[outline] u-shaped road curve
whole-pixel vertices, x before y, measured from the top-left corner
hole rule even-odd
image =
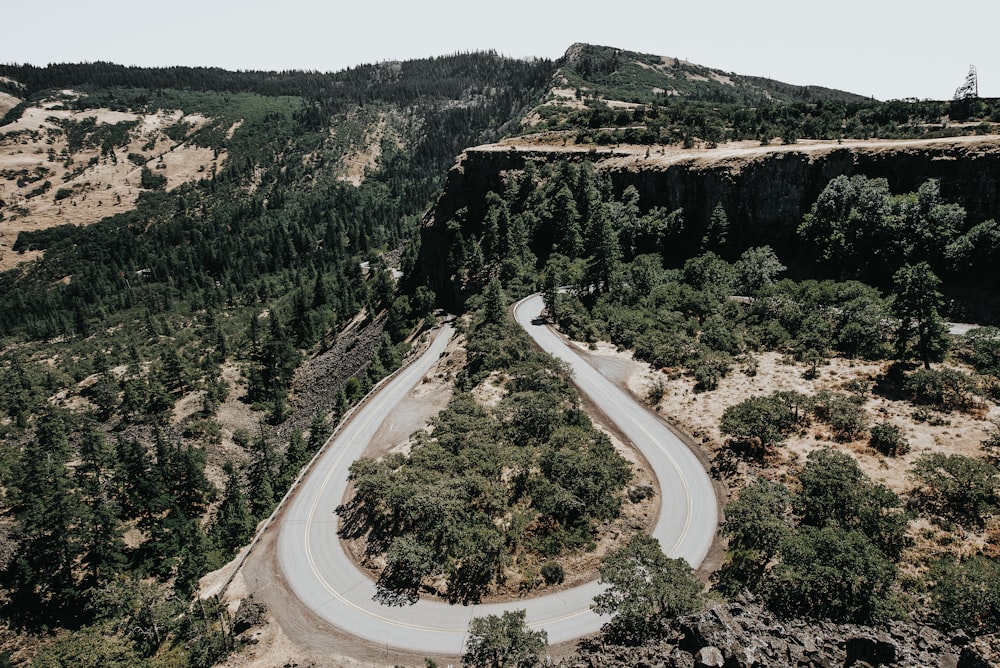
[[[426,352],[379,390],[336,434],[306,477],[279,522],[278,561],[291,590],[316,615],[345,632],[380,645],[415,653],[461,655],[471,618],[526,608],[529,627],[546,630],[551,644],[569,641],[597,631],[606,620],[589,608],[601,586],[595,581],[556,593],[499,604],[455,605],[425,599],[404,607],[385,606],[374,601],[375,583],[352,562],[337,535],[338,519],[334,510],[344,500],[349,465],[364,452],[384,420],[412,388],[418,384],[440,356],[454,332],[445,325]],[[718,509],[713,486],[700,461],[663,421],[599,373],[547,326],[536,324],[543,308],[542,298],[536,294],[519,302],[513,310],[517,321],[543,350],[570,364],[577,388],[599,407],[644,455],[660,483],[662,508],[653,533],[669,556],[682,557],[695,567],[701,563],[712,544],[717,528]]]

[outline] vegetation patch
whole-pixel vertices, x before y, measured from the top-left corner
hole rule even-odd
[[[343,522],[342,537],[366,540],[365,559],[384,564],[377,579],[380,600],[399,604],[415,601],[422,592],[434,593],[454,602],[476,602],[496,592],[526,592],[543,585],[558,585],[568,576],[558,558],[594,549],[601,526],[618,518],[632,470],[604,434],[594,429],[582,411],[565,371],[549,357],[535,351],[512,324],[484,322],[469,331],[468,366],[448,407],[413,441],[408,454],[391,453],[377,460],[360,459],[350,469],[355,495],[338,510]],[[470,391],[499,370],[507,376],[501,400],[490,407],[479,403]]]

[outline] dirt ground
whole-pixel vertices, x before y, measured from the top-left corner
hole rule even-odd
[[[552,154],[595,153],[596,163],[602,170],[631,169],[655,170],[678,164],[700,167],[723,164],[738,168],[751,162],[781,153],[800,153],[815,156],[843,149],[862,148],[870,152],[929,147],[943,148],[962,147],[973,149],[995,149],[998,142],[998,135],[963,136],[943,138],[898,140],[874,139],[860,140],[846,139],[842,141],[832,140],[800,139],[795,144],[783,145],[778,138],[769,145],[761,145],[758,141],[746,140],[721,143],[714,147],[696,144],[694,148],[686,149],[678,145],[639,145],[619,144],[607,146],[574,145],[575,131],[551,131],[532,135],[501,140],[494,144],[484,145],[466,150],[475,151],[535,151]]]
[[[852,381],[863,381],[871,384],[888,369],[888,363],[867,363],[854,360],[834,359],[818,368],[819,376],[812,380],[806,378],[807,365],[795,363],[776,353],[764,353],[757,356],[758,364],[756,375],[751,377],[735,367],[722,381],[714,392],[694,393],[692,379],[649,369],[633,375],[628,381],[630,389],[639,397],[648,396],[654,382],[662,382],[666,393],[655,409],[670,421],[703,442],[707,450],[715,456],[725,445],[725,437],[719,432],[718,425],[724,409],[750,396],[766,395],[779,390],[794,390],[812,395],[823,389],[846,392],[845,386]],[[791,435],[785,444],[777,448],[769,461],[770,475],[778,477],[805,463],[807,454],[818,447],[830,446],[851,453],[868,476],[901,494],[913,488],[907,472],[917,457],[930,452],[981,457],[981,443],[987,436],[994,420],[1000,419],[1000,407],[991,402],[984,403],[982,414],[970,415],[956,412],[938,415],[945,423],[936,425],[914,420],[915,408],[907,402],[890,400],[869,392],[864,407],[873,422],[887,421],[899,427],[911,445],[910,452],[897,458],[885,457],[868,446],[866,437],[846,443],[836,442],[826,425],[814,423],[804,433]],[[731,482],[739,488],[754,471],[748,469]],[[608,355],[630,357],[630,353],[620,353],[612,350]]]
[[[88,225],[109,216],[133,209],[141,191],[140,182],[142,165],[166,177],[168,191],[187,182],[212,175],[225,161],[226,153],[171,140],[163,131],[179,123],[187,123],[191,133],[211,121],[202,115],[184,115],[178,111],[144,115],[108,110],[75,111],[62,108],[62,103],[76,94],[63,90],[60,95],[28,109],[17,122],[0,127],[0,197],[4,218],[0,223],[0,272],[40,256],[39,252],[14,253],[11,249],[20,232],[38,230],[65,224]],[[139,122],[131,132],[129,144],[103,156],[100,147],[84,148],[70,154],[66,134],[59,122],[79,122],[90,117],[100,124]],[[0,115],[4,107],[17,99],[0,97]],[[145,158],[144,165],[137,164],[127,157],[131,154]],[[38,191],[47,182],[51,185],[43,192]]]

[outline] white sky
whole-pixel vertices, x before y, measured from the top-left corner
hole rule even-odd
[[[707,66],[741,74],[765,76],[795,84],[820,84],[882,99],[908,97],[950,99],[973,63],[977,66],[982,97],[1000,97],[1000,0],[949,2],[869,0],[813,1],[623,0],[500,0],[487,3],[470,0],[313,0],[169,0],[161,3],[138,0],[10,0],[0,11],[0,63],[45,63],[105,61],[139,66],[216,66],[228,69],[333,71],[359,64],[490,49],[509,56],[558,58],[573,42],[585,42],[686,59]]]

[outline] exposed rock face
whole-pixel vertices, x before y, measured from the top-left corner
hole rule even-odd
[[[653,666],[676,667],[706,666],[732,668],[785,667],[867,667],[890,666],[902,668],[975,668],[998,665],[1000,659],[995,638],[970,639],[963,633],[947,636],[927,626],[895,622],[881,629],[862,626],[780,619],[756,603],[719,604],[703,613],[676,619],[659,642],[641,647],[621,647],[595,644],[583,649],[577,657],[563,665],[576,667]]]
[[[630,185],[638,190],[642,209],[658,206],[671,210],[683,208],[689,226],[700,227],[708,221],[715,206],[721,202],[730,221],[730,244],[735,248],[769,244],[784,258],[794,258],[797,248],[796,227],[828,182],[836,176],[860,174],[886,178],[893,192],[911,192],[929,178],[940,179],[942,196],[965,207],[970,220],[978,221],[1000,217],[1000,138],[993,136],[934,140],[821,143],[771,147],[723,145],[716,149],[667,149],[661,156],[655,146],[648,156],[645,147],[592,148],[578,147],[491,145],[466,150],[450,173],[444,192],[423,223],[420,268],[439,296],[452,293],[447,274],[448,240],[445,224],[463,207],[468,209],[466,237],[480,233],[485,196],[488,191],[503,193],[503,173],[521,169],[528,160],[540,163],[559,160],[590,161],[599,170],[609,174],[617,195]]]
[[[247,631],[264,623],[267,611],[267,607],[263,603],[258,601],[252,595],[241,600],[232,622],[234,635],[238,635]]]

